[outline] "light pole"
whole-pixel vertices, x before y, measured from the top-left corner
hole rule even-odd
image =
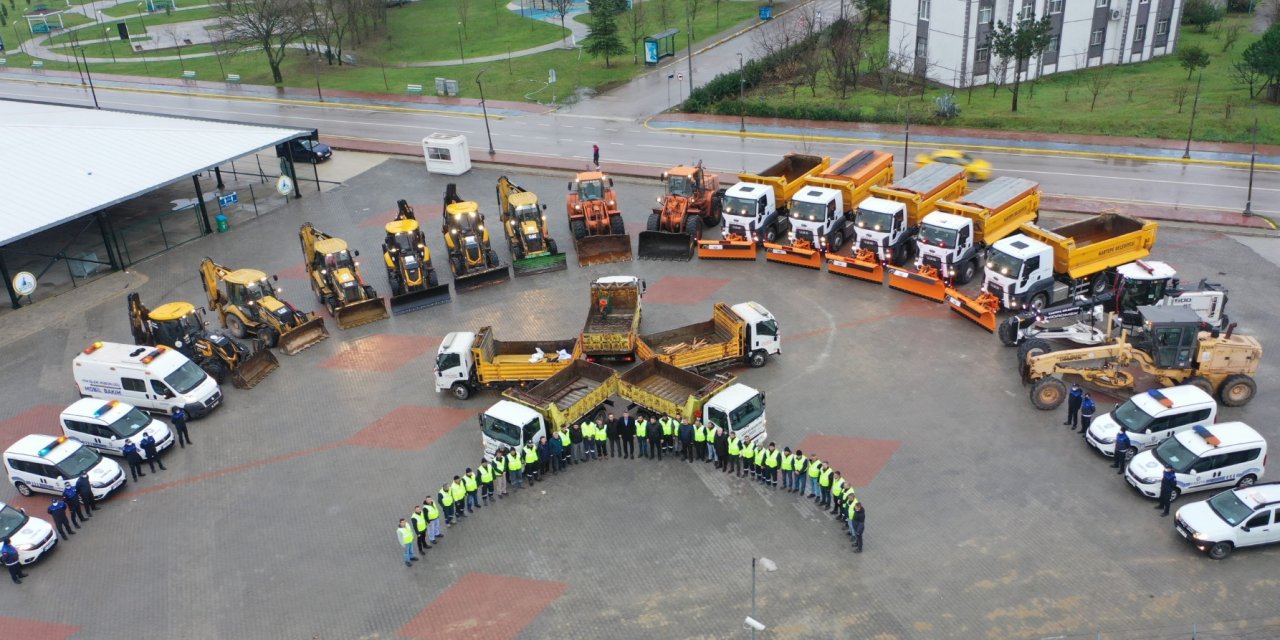
[[[495,152],[487,114],[487,110],[483,90],[483,86],[480,79],[485,71],[483,68],[477,75],[475,80],[478,86],[480,94],[480,103],[484,117],[485,126],[488,143],[488,152],[490,156],[494,156]]]
[[[463,27],[463,23],[459,20],[457,23],[458,31],[458,42],[459,48],[460,60],[465,60],[465,55],[463,49],[463,35],[462,31]]]
[[[325,102],[321,91],[321,86],[318,71],[320,60],[320,56],[317,52],[317,57],[313,60],[313,72],[316,84],[318,98],[320,102]]]
[[[909,154],[909,136],[910,114],[910,102],[908,102],[906,106],[905,128],[904,139],[903,168],[902,173],[905,177],[907,173],[907,166]]]
[[[690,96],[694,90],[692,59],[692,39],[693,33],[691,20],[691,16],[686,5],[687,46],[687,55]]]
[[[743,54],[739,52],[737,55],[739,63],[740,95],[739,103],[740,121],[740,133],[745,133],[745,105],[744,101],[745,79],[743,72]]]
[[[1190,148],[1194,127],[1194,123],[1198,107],[1198,101],[1201,85],[1203,71],[1201,70],[1197,78],[1197,83],[1195,97],[1193,103],[1193,110],[1191,115],[1186,145],[1182,159],[1190,159]]]
[[[763,557],[759,558],[752,557],[752,593],[751,612],[750,621],[756,621],[756,570],[758,566],[768,572],[772,572],[777,570],[777,565],[772,560]],[[757,630],[756,626],[751,626],[751,639],[755,640]]]
[[[109,27],[104,28],[105,38],[114,64],[117,60],[114,54],[114,50],[113,46],[111,42],[112,38],[111,28]]]
[[[1252,135],[1252,143],[1250,165],[1248,184],[1247,199],[1245,207],[1242,213],[1244,216],[1249,217],[1253,215],[1251,208],[1253,180],[1254,176],[1256,156],[1256,141],[1258,130],[1258,120],[1255,111],[1255,119],[1253,127],[1251,131]]]
[[[96,97],[96,93],[91,74],[88,67],[87,55],[84,50],[83,46],[76,46],[74,50],[78,53],[78,56],[83,58],[84,66],[84,71],[87,77],[95,109],[100,109],[100,106]]]

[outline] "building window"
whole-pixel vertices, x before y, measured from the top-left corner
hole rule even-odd
[[[1049,14],[1059,14],[1063,12],[1064,0],[1050,0],[1048,10]]]
[[[1019,19],[1025,21],[1034,19],[1034,0],[1023,0],[1022,6],[1019,12]]]
[[[1150,0],[1139,0],[1139,4],[1148,4]]]
[[[1110,0],[1096,0],[1096,7],[1100,8],[1109,7]]]
[[[1134,35],[1134,39],[1136,43],[1141,43],[1145,42],[1146,25],[1137,25],[1135,29]]]
[[[1158,36],[1162,36],[1167,35],[1169,28],[1169,19],[1162,19],[1157,22],[1155,34]]]
[[[1059,51],[1060,43],[1060,36],[1056,35],[1051,36],[1047,47],[1046,48],[1046,53],[1054,54]]]
[[[923,37],[918,37],[916,44],[916,50],[915,54],[917,58],[923,58],[927,57],[927,38]]]
[[[918,11],[919,9],[919,19],[928,21],[930,16],[931,0],[919,0]]]
[[[975,56],[975,62],[980,63],[985,63],[989,62],[990,56],[990,48],[984,46],[976,49]]]
[[[1096,30],[1091,33],[1090,42],[1090,46],[1097,46],[1102,45],[1103,41],[1103,30]]]
[[[982,6],[979,8],[978,19],[978,24],[983,25],[983,24],[988,25],[992,24],[993,20],[993,6]]]

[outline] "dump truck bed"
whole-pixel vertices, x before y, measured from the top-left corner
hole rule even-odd
[[[1021,232],[1052,247],[1054,256],[1054,271],[1072,278],[1082,278],[1112,267],[1128,263],[1147,256],[1155,242],[1158,224],[1153,222],[1117,213],[1103,213],[1087,219],[1068,224],[1050,231],[1034,225],[1023,225]]]
[[[893,180],[894,174],[892,155],[884,152],[867,150],[858,150],[849,153],[820,174],[810,176],[805,179],[804,186],[820,187],[841,191],[845,210],[852,210],[868,195],[872,186],[883,185]]]
[[[875,186],[870,189],[871,195],[904,204],[908,212],[908,225],[917,226],[923,217],[934,210],[938,201],[946,199],[955,199],[965,192],[967,186],[964,171],[961,167],[942,163],[931,163],[888,186]]]
[[[774,188],[776,201],[780,206],[784,203],[789,202],[794,193],[803,186],[805,178],[820,173],[830,165],[830,157],[802,154],[788,153],[780,161],[758,173],[742,173],[738,175],[739,181],[768,185]]]
[[[637,356],[642,359],[654,358],[682,369],[692,369],[709,364],[743,357],[743,330],[744,322],[726,303],[715,303],[712,320],[700,322],[670,330],[642,336],[637,341]]]
[[[608,284],[592,283],[591,288],[591,300],[586,321],[580,337],[582,353],[589,355],[630,355],[634,350],[634,344],[640,321],[640,298],[639,284]],[[599,302],[607,297],[609,304],[609,313],[599,312]]]
[[[560,427],[576,422],[593,411],[617,391],[618,376],[612,369],[582,360],[574,360],[570,365],[541,383],[527,390],[508,389],[503,396],[531,407],[543,415],[551,427]]]
[[[622,375],[618,380],[618,395],[634,403],[662,415],[676,415],[687,422],[698,416],[704,403],[735,380],[732,376],[719,376],[709,378],[651,358]]]
[[[481,383],[488,384],[545,380],[567,367],[580,353],[577,339],[530,341],[503,341],[493,338],[492,327],[485,326],[477,332],[472,348],[476,355],[476,375]],[[543,358],[537,362],[530,361],[539,349],[544,353]],[[571,358],[561,359],[556,354],[562,350],[571,354]]]
[[[974,191],[951,200],[938,201],[937,210],[965,217],[973,221],[976,241],[990,244],[1017,231],[1022,225],[1035,221],[1038,215],[1040,192],[1038,183],[1023,178],[999,177]]]

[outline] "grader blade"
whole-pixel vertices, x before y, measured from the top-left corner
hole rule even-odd
[[[239,389],[249,389],[255,386],[279,367],[279,362],[269,349],[260,348],[251,355],[245,358],[232,372],[232,385]]]
[[[334,319],[340,329],[347,329],[389,318],[384,299],[380,298],[372,298],[341,307],[336,310]]]
[[[310,320],[292,329],[285,331],[279,338],[277,345],[280,350],[287,355],[294,355],[315,344],[328,338],[329,334],[320,316],[313,315]]]
[[[447,283],[412,291],[397,295],[392,295],[389,299],[390,310],[392,315],[399,315],[451,302],[448,284]]]
[[[976,299],[969,298],[955,289],[948,287],[945,291],[945,300],[954,311],[982,327],[991,334],[996,331],[997,316],[1000,306],[999,298],[988,292],[984,292]]]
[[[469,271],[462,275],[455,275],[454,280],[455,290],[460,293],[481,288],[486,286],[508,282],[511,278],[509,269],[506,264],[479,270]]]
[[[771,243],[764,243],[767,261],[793,265],[817,270],[821,269],[823,258],[821,253],[810,246],[803,246],[798,243],[794,245],[783,245]]]
[[[548,254],[512,261],[512,266],[516,277],[521,277],[544,273],[567,270],[567,257],[564,253]]]
[[[864,249],[858,249],[852,257],[834,256],[827,256],[828,272],[836,274],[879,284],[883,284],[885,277],[885,270],[883,266],[871,251]]]
[[[944,301],[946,296],[946,283],[940,278],[937,270],[928,266],[922,266],[918,272],[890,267],[889,272],[888,284],[891,288],[901,291],[929,300],[940,303]]]
[[[700,259],[756,260],[757,254],[757,247],[755,242],[739,238],[725,238],[718,240],[702,240],[698,242],[697,254]]]

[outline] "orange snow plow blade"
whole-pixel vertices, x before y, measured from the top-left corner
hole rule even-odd
[[[976,300],[968,297],[953,288],[947,287],[945,294],[945,301],[951,306],[952,310],[977,324],[990,333],[994,333],[996,329],[997,315],[1000,308],[1000,299],[988,292],[981,293]]]
[[[770,261],[794,265],[817,270],[821,269],[823,259],[822,255],[818,250],[814,249],[812,244],[802,239],[797,239],[795,243],[789,246],[771,243],[765,243],[766,259]]]
[[[884,269],[871,250],[864,249],[858,249],[851,258],[842,256],[827,256],[828,272],[880,284],[884,281]]]
[[[757,255],[756,243],[736,234],[727,234],[724,238],[717,240],[698,240],[697,256],[701,259],[714,259],[755,260]]]
[[[891,288],[939,303],[944,301],[947,292],[946,284],[939,276],[938,272],[935,268],[925,265],[917,272],[896,268],[889,268],[888,284]]]

